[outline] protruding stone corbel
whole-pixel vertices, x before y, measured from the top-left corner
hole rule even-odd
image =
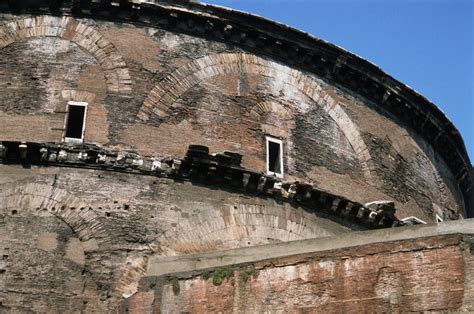
[[[389,89],[387,89],[384,94],[382,99],[382,103],[385,103],[392,94],[391,90]]]
[[[283,186],[282,182],[278,181],[277,181],[275,182],[274,183],[271,192],[274,196],[279,198],[283,196],[284,192],[283,194],[284,189],[281,187]]]
[[[40,153],[40,160],[43,161],[47,161],[48,159],[48,148],[44,147],[41,147],[39,151]]]
[[[182,162],[180,161],[182,160],[175,159],[174,161],[173,159],[172,167],[171,167],[174,173],[178,173],[181,167]]]
[[[347,63],[347,56],[343,55],[342,55],[338,57],[332,69],[332,73],[336,75],[338,75],[340,71]]]
[[[244,173],[242,177],[242,184],[243,188],[246,188],[248,185],[251,175],[248,173]]]
[[[1,141],[0,143],[0,159],[5,159],[6,157],[7,148]]]
[[[264,187],[265,187],[266,181],[267,178],[265,176],[261,176],[259,179],[258,186],[257,185],[257,190],[262,191],[263,191]]]
[[[27,156],[27,152],[28,148],[26,143],[24,142],[20,142],[22,143],[18,146],[20,154],[20,159],[25,160],[26,160]]]
[[[290,185],[288,189],[288,197],[289,199],[293,199],[295,197],[297,190],[297,185],[293,183],[293,184]]]
[[[153,171],[160,170],[161,168],[162,163],[158,160],[153,160],[151,166],[151,171]]]
[[[367,203],[363,206],[366,207],[376,212],[382,212],[387,215],[389,216],[393,216],[394,215],[396,210],[395,207],[395,203],[392,201],[388,201],[382,200],[380,201],[376,201],[368,203]]]
[[[97,156],[97,163],[102,164],[103,164],[107,161],[106,160],[107,155],[105,154],[101,154],[100,152]]]
[[[132,4],[131,9],[132,7],[131,13],[132,11],[131,17],[134,19],[138,19],[140,15],[140,8],[141,10],[140,2],[142,1],[138,0],[133,0],[131,2]]]
[[[57,156],[58,161],[66,161],[68,158],[68,152],[65,150],[60,150],[58,154],[58,158]]]

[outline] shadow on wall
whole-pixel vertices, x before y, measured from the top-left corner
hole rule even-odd
[[[471,190],[466,201],[467,214],[468,218],[474,218],[474,188],[471,188]],[[474,182],[474,166],[472,166],[471,171],[471,182]]]

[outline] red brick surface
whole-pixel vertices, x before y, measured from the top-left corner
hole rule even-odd
[[[243,277],[246,267],[236,268],[232,278],[224,280],[223,284],[219,286],[213,284],[212,278],[206,279],[200,276],[180,280],[180,293],[175,295],[170,284],[165,282],[160,291],[161,299],[159,310],[163,312],[192,312],[196,313],[219,312],[258,312],[265,311],[302,312],[336,312],[340,313],[445,311],[459,310],[464,302],[468,304],[474,295],[465,295],[465,264],[460,236],[450,235],[357,247],[289,257],[282,259],[262,261],[253,265],[258,270],[258,274],[245,281]],[[135,296],[129,299],[130,304],[136,303]]]

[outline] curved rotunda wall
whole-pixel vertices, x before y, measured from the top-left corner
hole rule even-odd
[[[339,235],[359,228],[355,226],[344,226],[325,217],[309,213],[306,209],[270,199],[248,196],[222,190],[210,189],[204,186],[153,177],[103,171],[60,168],[25,168],[1,165],[0,192],[0,250],[2,254],[0,278],[0,309],[44,311],[49,308],[64,309],[71,311],[94,311],[103,312],[115,308],[121,298],[129,296],[136,292],[140,278],[146,274],[147,259],[151,256],[170,256],[258,245],[278,242]]]
[[[257,56],[238,46],[160,29],[80,18],[43,16],[31,17],[5,15],[0,31],[2,63],[0,130],[1,140],[44,141],[59,142],[63,140],[65,115],[68,101],[87,101],[88,105],[84,142],[122,149],[134,149],[146,155],[182,157],[190,144],[207,145],[212,153],[228,150],[242,154],[244,167],[260,171],[266,170],[265,135],[283,140],[285,180],[302,180],[362,203],[378,200],[395,200],[399,217],[416,216],[426,221],[434,221],[436,213],[445,219],[454,219],[465,210],[462,197],[453,174],[423,137],[403,127],[401,122],[374,104],[352,92],[332,86],[324,79],[283,64],[264,56]]]
[[[458,185],[459,175],[430,143],[428,135],[413,130],[398,116],[385,110],[381,103],[370,101],[354,89],[343,88],[324,77],[263,53],[259,53],[224,36],[217,41],[209,35],[126,21],[74,16],[0,14],[0,142],[13,141],[62,143],[69,101],[87,103],[84,143],[96,145],[108,151],[132,151],[159,159],[183,159],[190,144],[206,145],[212,153],[229,151],[241,154],[243,168],[262,173],[266,171],[266,135],[283,141],[284,181],[305,183],[355,202],[364,203],[377,200],[395,200],[397,218],[413,216],[433,223],[436,214],[445,219],[456,219],[465,212],[463,196]],[[204,183],[146,175],[137,171],[130,173],[108,170],[81,169],[85,164],[76,163],[71,167],[60,167],[58,155],[56,161],[43,166],[0,164],[0,309],[44,311],[53,304],[56,309],[104,312],[115,308],[121,299],[136,293],[150,256],[172,256],[287,241],[338,235],[366,227],[329,215],[318,208],[308,208],[274,195],[253,194]],[[344,208],[330,203],[336,211]]]

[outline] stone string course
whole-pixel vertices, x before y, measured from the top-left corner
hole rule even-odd
[[[78,145],[64,144],[38,143],[1,142],[0,147],[0,162],[7,164],[14,164],[74,167],[96,169],[150,175],[174,179],[183,179],[234,190],[271,197],[288,202],[294,202],[313,210],[325,212],[371,229],[383,228],[404,225],[402,221],[396,218],[394,209],[378,208],[370,208],[361,204],[316,188],[308,184],[297,182],[284,182],[273,176],[269,176],[240,167],[241,155],[229,152],[210,156],[207,147],[195,145],[191,145],[185,158],[181,159],[152,158],[139,155],[135,152],[114,151],[87,144]]]

